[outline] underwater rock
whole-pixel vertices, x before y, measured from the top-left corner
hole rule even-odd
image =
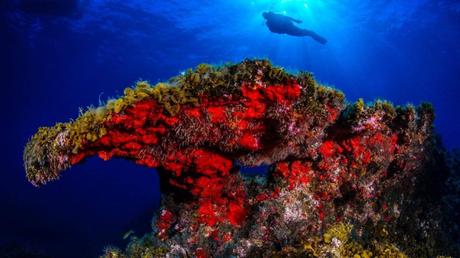
[[[152,232],[141,238],[133,238],[125,251],[110,247],[105,250],[105,257],[298,257],[433,257],[437,255],[459,256],[458,222],[450,215],[458,213],[458,201],[452,193],[458,192],[458,162],[448,162],[433,128],[434,111],[430,105],[396,107],[385,101],[347,103],[341,91],[321,85],[308,73],[290,74],[264,60],[247,60],[239,64],[216,67],[203,64],[163,83],[154,86],[142,81],[124,91],[124,95],[96,108],[90,108],[73,121],[40,128],[27,144],[24,153],[24,164],[28,180],[37,187],[59,178],[62,172],[95,154],[104,160],[120,157],[157,170],[161,181],[162,204]],[[246,177],[239,173],[239,168],[269,165],[269,175]]]

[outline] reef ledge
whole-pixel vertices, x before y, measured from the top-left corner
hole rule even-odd
[[[394,106],[389,102],[380,100],[367,104],[362,100],[352,103],[346,102],[344,94],[338,90],[319,84],[310,73],[291,74],[265,60],[246,60],[240,63],[218,66],[202,64],[164,82],[153,86],[143,80],[126,89],[123,95],[101,106],[89,108],[73,121],[40,128],[27,144],[24,153],[24,164],[28,180],[37,187],[59,178],[66,169],[83,162],[85,158],[96,155],[105,160],[120,157],[157,170],[161,181],[162,204],[151,232],[143,237],[133,237],[124,251],[110,246],[104,252],[103,257],[411,257],[460,256],[458,223],[460,183],[458,155],[446,153],[433,129],[434,111],[430,104]],[[240,167],[256,167],[263,165],[269,167],[267,175],[247,176],[240,173]]]

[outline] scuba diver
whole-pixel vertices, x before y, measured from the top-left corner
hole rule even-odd
[[[318,42],[322,44],[326,44],[327,40],[314,32],[306,29],[302,29],[296,26],[294,23],[301,23],[302,21],[294,19],[288,16],[271,12],[265,12],[261,15],[266,19],[266,24],[271,32],[281,34],[285,34],[299,37],[308,36]]]

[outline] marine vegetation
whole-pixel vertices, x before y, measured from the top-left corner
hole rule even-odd
[[[28,180],[38,187],[60,177],[62,172],[95,154],[105,161],[115,157],[131,160],[137,164],[157,169],[161,181],[162,205],[153,222],[152,232],[142,237],[131,236],[131,241],[124,251],[114,247],[106,248],[102,257],[365,257],[460,257],[458,220],[460,184],[458,154],[447,154],[433,128],[434,112],[430,104],[398,106],[379,100],[367,104],[362,100],[352,103],[347,102],[342,92],[318,83],[310,73],[291,74],[265,60],[247,60],[237,64],[230,64],[219,67],[203,64],[163,83],[152,85],[144,81],[125,89],[124,95],[101,106],[90,108],[73,121],[40,128],[24,148],[24,164]],[[268,166],[268,174],[251,176],[240,173],[242,167]]]

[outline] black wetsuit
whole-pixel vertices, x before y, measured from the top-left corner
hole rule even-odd
[[[271,12],[264,12],[263,15],[266,20],[266,23],[270,31],[275,33],[301,37],[306,36],[310,37],[316,41],[322,44],[326,44],[327,40],[314,32],[306,29],[302,29],[294,25],[294,22],[298,23],[302,22],[289,17],[284,15],[278,14]]]

